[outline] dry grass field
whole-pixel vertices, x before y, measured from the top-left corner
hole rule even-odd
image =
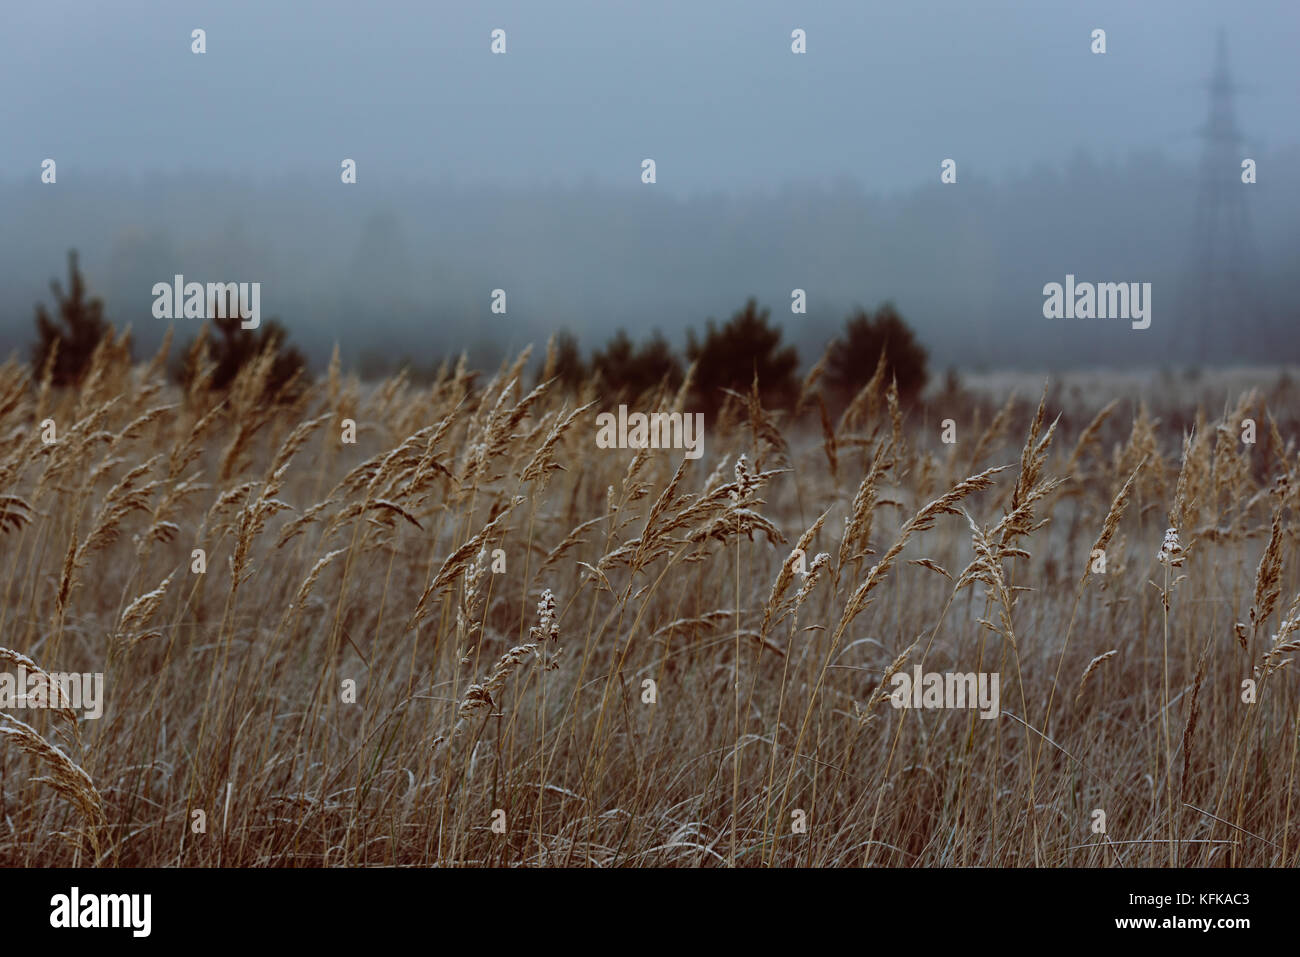
[[[121,341],[101,348],[81,388],[61,393],[13,361],[0,368],[0,670],[104,673],[103,717],[90,721],[72,707],[0,711],[0,864],[136,866],[1200,866],[1295,865],[1300,842],[1293,820],[1300,702],[1290,657],[1300,649],[1295,423],[1257,392],[1160,409],[1090,389],[1064,397],[1058,384],[995,397],[936,398],[904,414],[879,374],[842,414],[823,411],[815,369],[796,413],[778,415],[737,394],[707,425],[702,459],[673,450],[597,449],[595,417],[618,397],[534,387],[526,355],[478,378],[457,365],[428,388],[395,379],[364,387],[334,367],[298,399],[280,407],[261,400],[265,364],[247,367],[227,396],[167,385],[163,358],[132,366]],[[893,707],[891,679],[920,664],[924,672],[997,672],[1001,713]],[[685,393],[624,398],[641,410],[690,409]]]

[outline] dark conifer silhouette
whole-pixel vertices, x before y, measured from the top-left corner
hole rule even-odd
[[[308,382],[306,357],[288,342],[288,332],[276,319],[263,320],[255,331],[242,328],[238,310],[233,308],[227,316],[209,318],[212,328],[208,334],[206,344],[207,359],[213,366],[207,388],[218,391],[228,389],[243,368],[269,348],[274,356],[263,389],[263,397],[268,401],[288,401],[297,397]],[[186,349],[176,374],[177,380],[188,389],[197,373],[192,342]]]
[[[657,332],[639,346],[635,346],[625,331],[620,330],[605,346],[593,354],[591,362],[592,370],[602,381],[605,394],[620,393],[629,399],[634,399],[666,381],[669,388],[676,389],[682,381],[683,373],[681,361],[664,338]]]
[[[850,398],[873,376],[883,349],[886,356],[886,383],[891,378],[896,380],[900,398],[905,403],[916,398],[928,382],[927,353],[891,302],[876,309],[874,316],[861,308],[846,319],[843,333],[830,343],[827,367],[827,384],[841,401]]]
[[[553,339],[548,345],[547,359],[539,378],[544,375],[555,378],[557,387],[563,391],[574,392],[579,389],[587,377],[588,372],[587,363],[583,360],[577,337],[565,328],[556,333]]]
[[[57,348],[52,371],[52,383],[57,386],[75,385],[85,372],[98,345],[112,331],[109,322],[104,318],[102,299],[86,297],[86,287],[78,266],[77,253],[73,250],[68,253],[69,271],[69,286],[66,296],[58,280],[51,280],[51,287],[57,306],[57,320],[51,317],[43,305],[37,303],[35,322],[38,337],[32,348],[32,363],[37,375],[42,374],[52,349]]]
[[[724,402],[726,388],[741,393],[749,392],[756,373],[763,404],[770,408],[788,407],[798,394],[798,385],[795,375],[799,360],[797,351],[793,345],[782,345],[782,330],[769,322],[770,310],[759,308],[753,297],[720,328],[712,318],[707,321],[705,337],[698,341],[693,330],[688,331],[687,358],[698,363],[694,382],[699,402],[707,413],[714,411]]]

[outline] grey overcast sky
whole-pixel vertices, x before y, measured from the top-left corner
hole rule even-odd
[[[642,157],[656,158],[660,187],[676,193],[768,189],[793,181],[855,181],[868,191],[906,188],[933,178],[939,160],[953,156],[967,175],[1008,178],[1041,162],[1057,165],[1080,148],[1103,160],[1154,147],[1176,157],[1196,152],[1216,28],[1226,28],[1235,75],[1245,88],[1238,113],[1255,149],[1293,143],[1300,110],[1300,4],[1295,0],[1091,0],[1085,3],[1036,0],[820,0],[810,3],[769,0],[528,0],[524,2],[220,0],[216,2],[7,2],[0,37],[0,177],[28,176],[34,158],[57,157],[61,179],[82,173],[215,171],[265,179],[279,174],[336,176],[341,157],[357,159],[360,180],[533,184],[634,183]],[[1108,33],[1105,57],[1089,52],[1089,33],[1100,26]],[[489,54],[489,32],[507,30],[508,55]],[[790,31],[807,30],[808,55],[791,55]],[[207,54],[190,53],[190,30],[207,30]]]
[[[623,327],[639,338],[659,328],[680,348],[687,331],[757,298],[807,357],[817,355],[851,309],[893,300],[939,363],[1047,365],[1226,361],[1300,356],[1300,12],[1300,0],[533,0],[512,3],[475,0],[215,0],[0,0],[0,357],[27,346],[36,304],[75,248],[91,289],[147,349],[167,327],[151,313],[153,284],[181,273],[209,281],[247,278],[265,284],[263,305],[319,363],[338,342],[349,357],[373,350],[427,357],[451,351],[542,343],[558,327],[571,328],[589,350]],[[1204,167],[1220,195],[1239,200],[1254,233],[1234,242],[1254,272],[1248,290],[1224,307],[1206,305],[1203,243],[1202,128],[1218,30],[1226,33],[1244,156],[1258,159],[1258,183],[1244,186],[1235,149]],[[1153,285],[1150,329],[1045,318],[1044,285],[1073,276]],[[509,288],[509,321],[488,311],[489,292]],[[957,161],[958,185],[940,185],[940,164]],[[342,159],[357,161],[357,184],[340,184]],[[507,55],[489,52],[493,29],[507,31]],[[44,158],[57,160],[57,185],[41,183]],[[657,162],[654,188],[639,181],[645,157]],[[807,31],[807,54],[791,53],[793,29]],[[807,290],[808,313],[791,310],[793,289]],[[206,30],[206,54],[191,53],[193,29]],[[1093,29],[1106,30],[1106,54],[1091,52]],[[1210,347],[1197,330],[1212,328],[1226,341]]]

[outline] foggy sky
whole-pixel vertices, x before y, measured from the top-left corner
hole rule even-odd
[[[22,343],[49,278],[64,275],[64,250],[80,248],[84,270],[116,320],[149,325],[147,282],[170,279],[173,267],[201,279],[262,280],[265,306],[305,342],[360,334],[342,313],[373,311],[371,331],[388,321],[451,327],[484,322],[488,289],[505,284],[520,322],[506,338],[523,340],[563,323],[584,332],[585,346],[617,326],[674,331],[729,312],[754,294],[789,326],[789,288],[808,287],[813,323],[836,323],[851,304],[893,299],[938,353],[996,361],[988,336],[1010,336],[1038,357],[1060,353],[1062,334],[1039,314],[1042,284],[1095,264],[1099,279],[1175,281],[1195,188],[1216,28],[1227,32],[1245,155],[1269,159],[1249,200],[1270,298],[1285,308],[1297,256],[1296,117],[1300,115],[1300,7],[1292,0],[1243,4],[1187,0],[1060,3],[657,0],[653,3],[562,0],[517,3],[373,2],[70,3],[8,4],[0,45],[0,352]],[[358,185],[338,183],[344,156],[358,161]],[[508,55],[487,52],[494,27],[508,31]],[[939,163],[957,160],[958,185],[939,185]],[[59,184],[41,185],[39,163],[56,158]],[[656,159],[658,183],[639,183],[642,158]],[[794,27],[808,31],[808,54],[789,52]],[[190,53],[192,28],[207,30],[207,54]],[[1090,53],[1089,33],[1106,29],[1108,53]],[[353,282],[354,303],[336,290],[341,272]],[[1091,358],[1129,350],[1116,339]]]

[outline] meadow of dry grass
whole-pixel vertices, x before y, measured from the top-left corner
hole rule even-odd
[[[82,388],[60,394],[11,361],[0,373],[0,667],[106,673],[104,717],[31,709],[0,712],[0,863],[10,865],[1118,866],[1291,865],[1300,846],[1292,819],[1300,700],[1288,657],[1300,648],[1294,425],[1250,392],[1205,412],[1183,405],[1184,428],[1146,407],[1093,395],[1058,419],[1057,391],[932,405],[903,414],[881,374],[841,416],[823,410],[813,378],[796,414],[776,415],[739,396],[707,423],[705,455],[596,448],[594,418],[616,399],[531,386],[525,356],[479,379],[457,366],[427,389],[397,379],[364,388],[334,368],[296,402],[278,408],[260,399],[265,367],[248,367],[227,397],[166,385],[162,359],[132,366],[121,343],[102,348]],[[970,710],[895,709],[886,698],[892,675],[920,664],[925,671],[999,672],[1002,715],[987,721]],[[684,408],[685,394],[640,397],[638,409]],[[940,419],[953,418],[957,442],[940,443]],[[1257,421],[1257,442],[1242,442],[1244,418]],[[357,443],[341,443],[345,419],[356,421]],[[1173,527],[1181,550],[1161,552]]]

